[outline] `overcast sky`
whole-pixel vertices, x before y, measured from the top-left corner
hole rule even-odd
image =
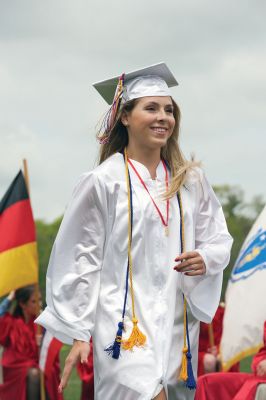
[[[148,0],[116,0],[112,1],[66,0],[0,0],[0,198],[22,165],[22,158],[27,158],[29,167],[32,203],[35,217],[50,221],[63,213],[76,181],[81,173],[94,167],[96,162],[98,145],[95,139],[96,125],[107,106],[92,87],[93,82],[165,60],[181,85],[172,92],[182,111],[181,146],[187,158],[193,151],[202,162],[211,184],[240,185],[248,198],[261,193],[266,200],[266,170],[265,166],[266,148],[266,0],[193,0],[168,0],[164,1]]]

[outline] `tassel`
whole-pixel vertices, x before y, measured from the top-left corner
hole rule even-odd
[[[123,322],[119,322],[118,325],[118,329],[116,335],[116,339],[115,337],[114,343],[105,349],[104,349],[112,358],[117,359],[119,358],[120,354],[121,344],[122,340]]]
[[[182,360],[180,373],[178,378],[186,382],[188,378],[187,363],[188,362],[187,357],[188,348],[186,347],[184,347],[183,350]]]
[[[187,376],[186,387],[190,389],[196,389],[196,383],[193,372],[192,363],[191,361],[192,357],[191,353],[189,351],[186,353],[187,363]]]
[[[137,325],[138,324],[138,320],[135,318],[132,319],[133,324],[133,328],[130,337],[122,342],[123,349],[128,350],[132,350],[134,346],[135,346],[139,347],[144,345],[146,341],[146,337],[139,329]]]

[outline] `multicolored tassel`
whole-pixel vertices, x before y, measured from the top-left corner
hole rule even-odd
[[[99,131],[98,135],[97,136],[100,143],[101,144],[103,144],[108,143],[110,134],[115,124],[118,111],[120,107],[123,92],[124,88],[124,78],[125,74],[122,74],[119,78],[117,86],[112,105],[111,106],[103,118]]]

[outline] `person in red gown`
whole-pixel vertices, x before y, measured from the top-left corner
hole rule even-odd
[[[254,400],[255,398],[257,387],[260,383],[266,383],[266,322],[265,320],[264,329],[264,345],[254,357],[253,359],[252,366],[253,374],[228,372],[222,373],[209,373],[198,378],[195,400],[250,400]]]
[[[222,334],[223,325],[224,309],[224,303],[220,303],[220,304],[213,319],[212,324],[200,323],[199,345],[198,362],[198,376],[208,373],[213,372],[217,372],[220,370],[219,353],[219,348],[221,340]],[[239,362],[231,367],[230,372],[239,372]]]
[[[36,317],[37,307],[37,302],[35,292],[35,287],[32,285],[18,289],[15,293],[16,307],[13,314],[6,312],[11,303],[12,296],[4,300],[5,305],[2,302],[2,314],[0,317],[0,343],[4,348],[1,362],[3,374],[3,384],[0,385],[0,400],[38,400],[40,396],[39,350],[37,342],[41,340],[41,335],[37,335],[37,326],[33,323]],[[45,375],[47,395],[47,400],[62,400],[62,395],[59,395],[57,388],[59,384],[59,359],[50,375]],[[53,386],[50,381],[54,382]]]

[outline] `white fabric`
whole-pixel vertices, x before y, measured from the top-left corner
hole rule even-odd
[[[185,388],[183,383],[177,384],[177,377],[181,362],[183,339],[183,311],[182,290],[186,294],[192,313],[188,309],[188,317],[194,372],[196,376],[199,325],[198,318],[209,323],[218,307],[223,269],[228,263],[232,240],[227,230],[221,207],[201,170],[192,173],[182,191],[185,225],[186,251],[198,249],[206,261],[207,275],[198,277],[186,277],[173,270],[175,257],[180,254],[180,227],[178,203],[176,197],[170,199],[169,236],[165,236],[164,227],[147,193],[131,168],[134,214],[132,255],[133,259],[136,312],[140,328],[147,336],[146,348],[136,348],[133,352],[122,350],[120,360],[113,360],[103,349],[113,342],[122,313],[127,262],[127,222],[128,218],[124,160],[122,155],[117,152],[93,171],[83,175],[74,192],[72,200],[68,207],[52,250],[47,276],[47,307],[37,321],[61,341],[72,344],[73,338],[88,341],[93,336],[94,346],[95,400],[150,400],[158,384],[162,383],[170,399],[193,399],[193,392]],[[158,167],[156,180],[152,180],[145,165],[132,161],[159,205],[161,212],[166,216],[166,204],[158,197],[165,190],[165,172],[161,162]],[[126,329],[125,337],[131,333],[131,300],[128,296],[125,321]]]
[[[161,77],[153,75],[149,75],[145,76],[140,76],[131,80],[130,80],[125,83],[122,98],[122,104],[130,100],[136,99],[141,97],[156,96],[172,96],[169,88],[165,81]]]
[[[255,400],[265,400],[266,398],[266,384],[262,383],[260,384],[259,384],[256,391],[256,395]]]
[[[49,347],[54,337],[53,336],[50,331],[45,331],[45,333],[42,341],[39,359],[39,367],[42,372],[44,372],[48,354]]]
[[[220,348],[224,370],[228,370],[232,364],[244,358],[248,355],[255,354],[263,343],[264,322],[266,319],[266,298],[265,294],[266,270],[266,206],[255,222],[242,247],[235,265],[233,269],[226,293],[226,306],[223,324],[223,333]]]
[[[152,399],[154,399],[163,389],[163,385],[160,383],[159,383],[156,388],[155,393],[154,391]]]

